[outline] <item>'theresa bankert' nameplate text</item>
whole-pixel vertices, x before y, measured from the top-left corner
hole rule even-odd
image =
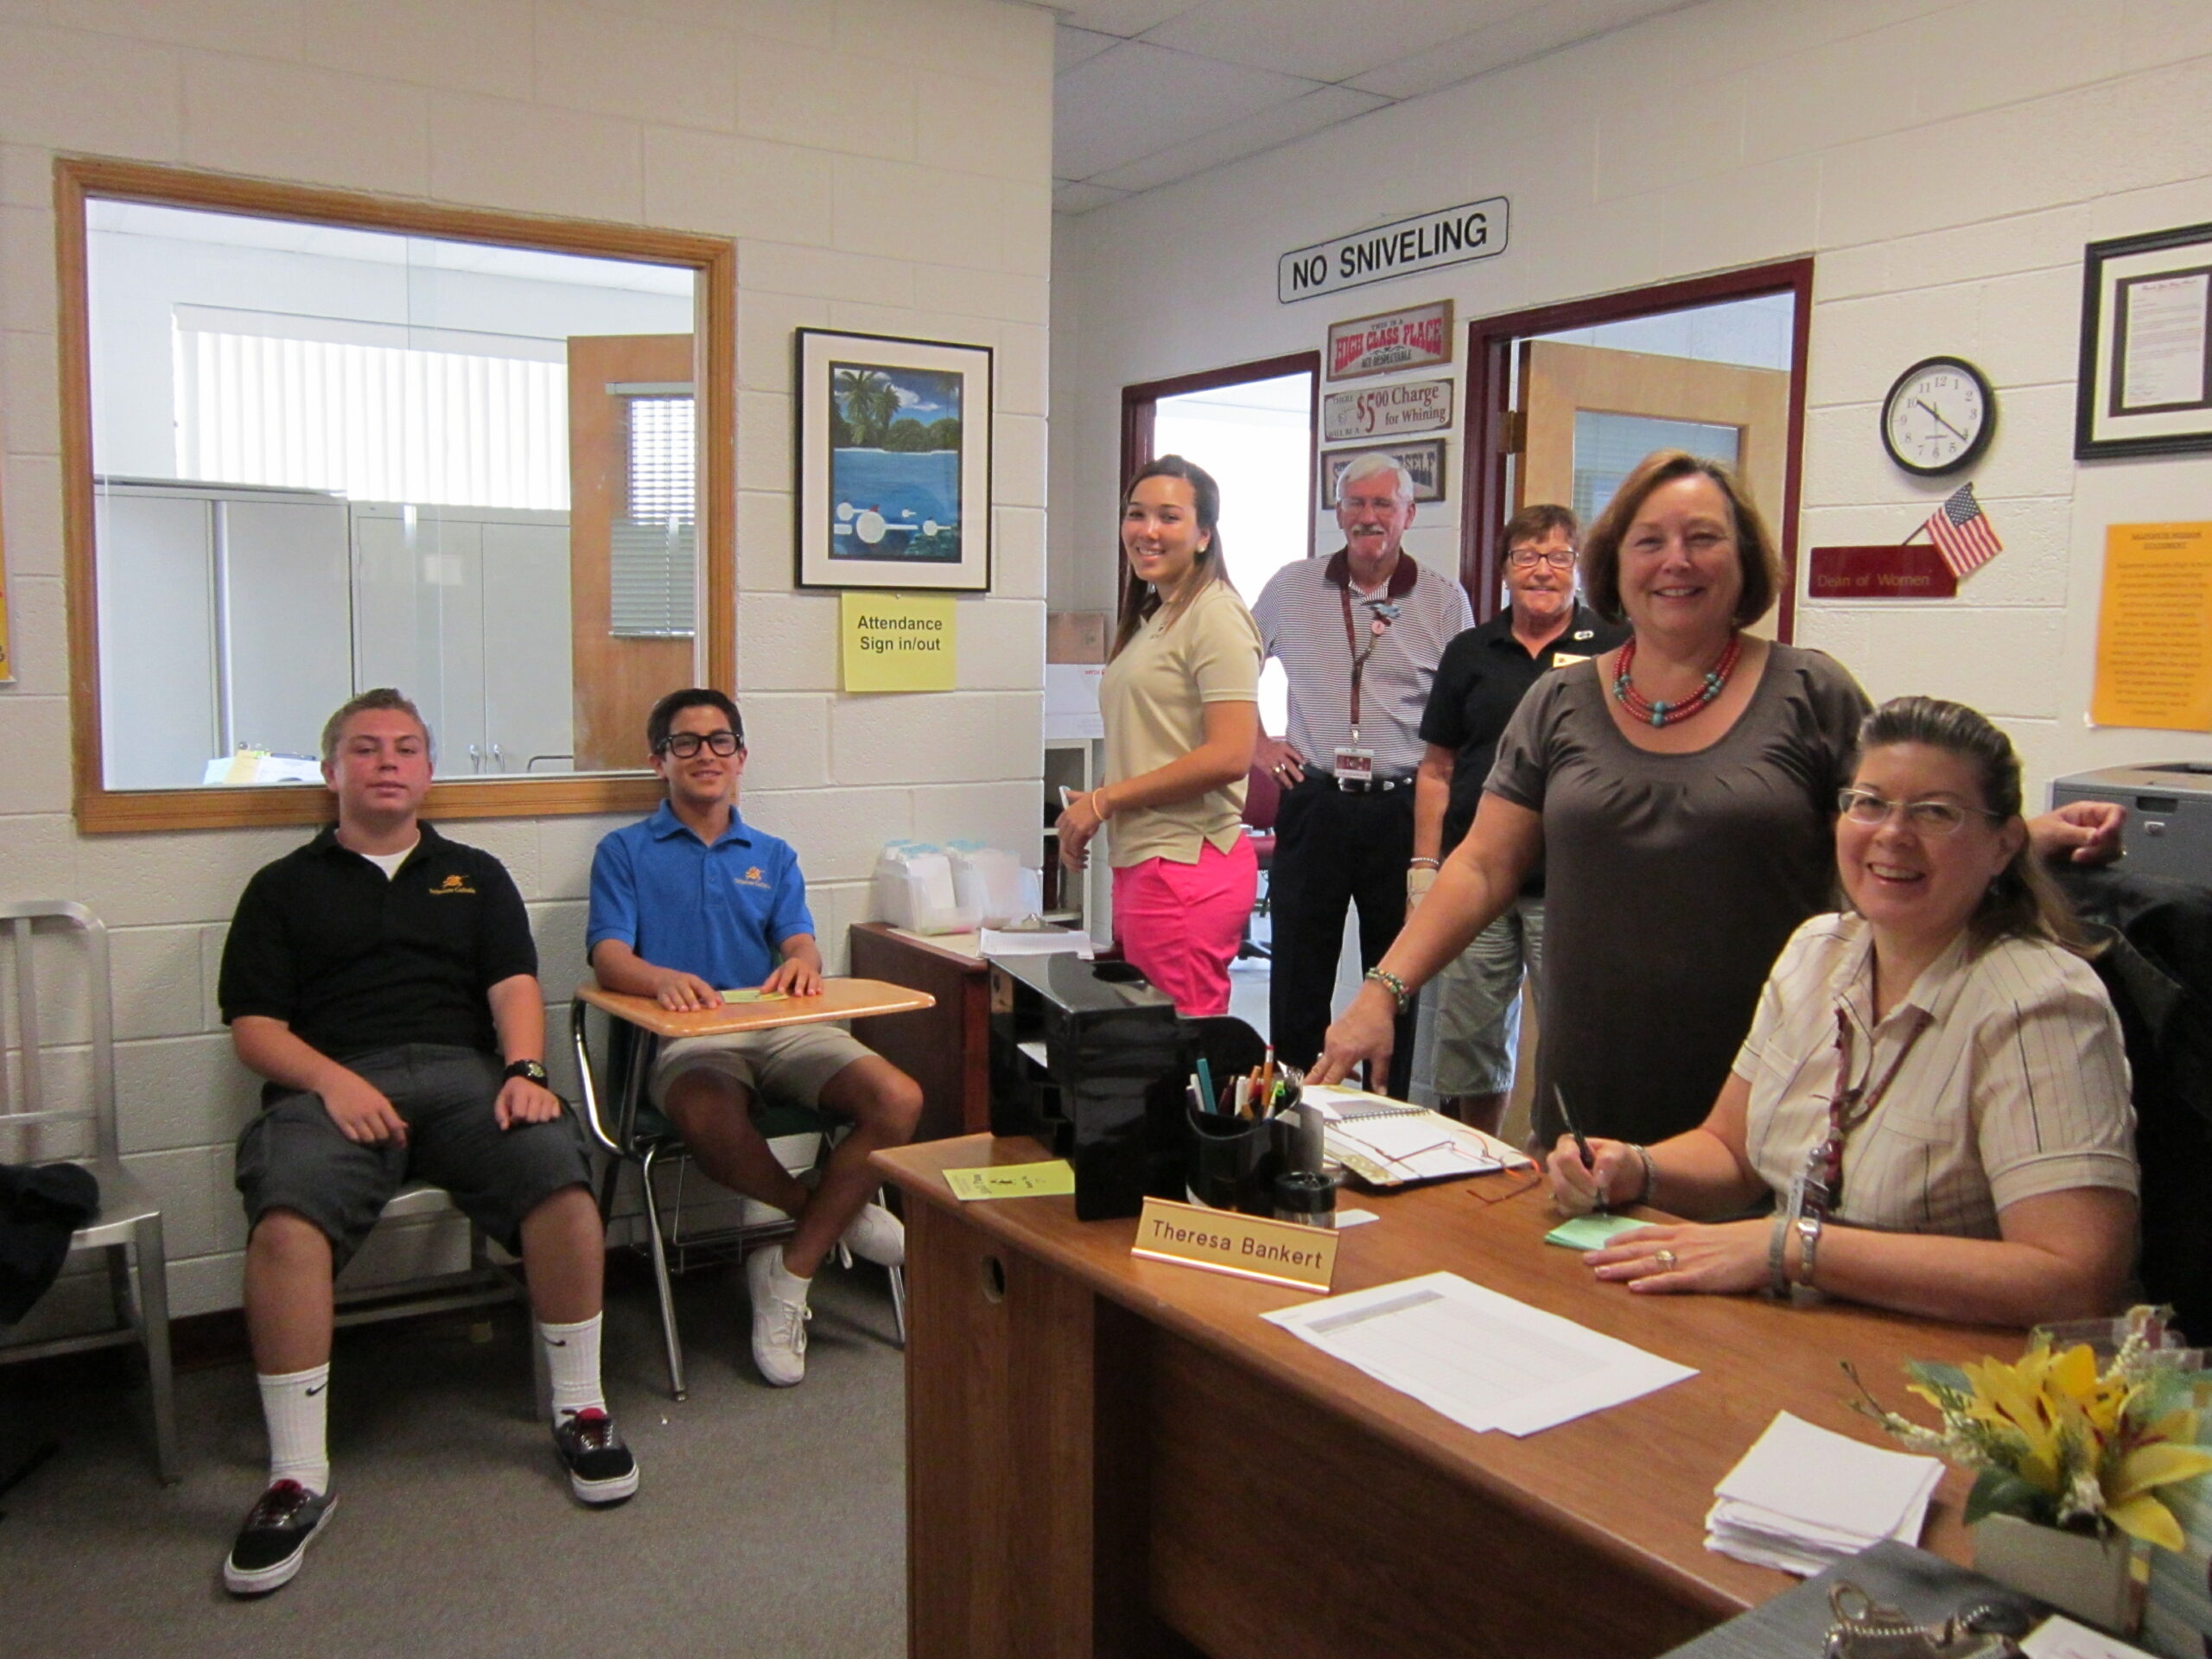
[[[1147,1197],[1140,1217],[1132,1255],[1324,1293],[1330,1288],[1338,1241],[1336,1231]]]

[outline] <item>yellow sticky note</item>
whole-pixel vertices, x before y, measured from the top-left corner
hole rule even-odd
[[[783,992],[770,992],[756,987],[731,989],[722,989],[720,993],[725,1003],[753,1003],[787,1000],[789,994]]]
[[[849,692],[899,692],[951,690],[957,683],[956,602],[950,595],[913,596],[849,590],[841,595],[841,650],[843,689]]]
[[[1076,1188],[1072,1166],[1063,1159],[1033,1163],[945,1170],[947,1184],[959,1198],[967,1201],[1072,1193]]]

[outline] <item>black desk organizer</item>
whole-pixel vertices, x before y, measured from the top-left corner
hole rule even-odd
[[[1064,953],[993,960],[990,973],[991,1128],[996,1135],[1031,1135],[1074,1167],[1077,1218],[1091,1220],[1136,1215],[1146,1196],[1185,1198],[1190,1135],[1186,1122],[1186,1083],[1202,1053],[1217,1080],[1248,1073],[1264,1060],[1265,1045],[1251,1027],[1232,1018],[1186,1019],[1129,963],[1086,961]],[[1043,1043],[1046,1064],[1040,1069],[1018,1046],[1024,1043]]]

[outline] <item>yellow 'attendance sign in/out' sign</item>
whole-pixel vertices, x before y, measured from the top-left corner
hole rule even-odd
[[[2091,716],[2097,725],[2196,731],[2212,731],[2212,523],[2110,524],[2107,532]]]
[[[956,686],[956,601],[949,595],[909,596],[847,590],[842,596],[841,652],[843,690],[852,692],[949,691]]]

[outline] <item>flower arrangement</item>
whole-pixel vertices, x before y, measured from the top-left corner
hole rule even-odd
[[[2055,1352],[2040,1333],[2014,1365],[1989,1360],[1959,1367],[1929,1362],[1908,1364],[1911,1391],[1937,1408],[1941,1428],[1928,1428],[1881,1406],[1859,1382],[1863,1401],[1856,1406],[1910,1448],[1978,1472],[1963,1516],[1969,1524],[1996,1513],[2072,1532],[2104,1536],[2114,1530],[2163,1548],[2179,1549],[2183,1542],[2182,1529],[2155,1490],[2212,1472],[2212,1452],[2196,1445],[2196,1419],[2186,1376],[2145,1338],[2143,1318],[2131,1315],[2129,1332],[2110,1365],[2100,1372],[2093,1349],[2085,1343]]]

